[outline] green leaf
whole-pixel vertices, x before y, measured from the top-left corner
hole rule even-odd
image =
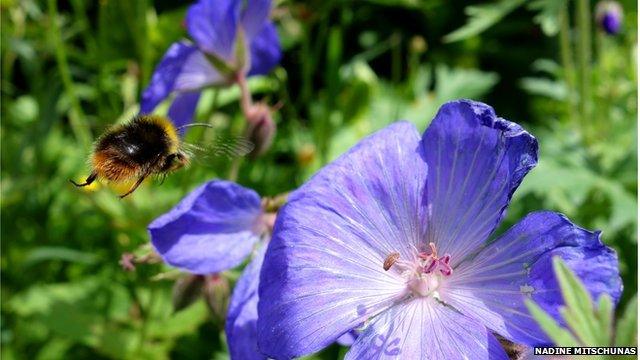
[[[559,17],[560,11],[566,4],[566,0],[537,0],[530,2],[528,9],[540,11],[534,18],[534,22],[540,25],[544,33],[548,36],[553,36],[557,34],[559,30]]]
[[[563,316],[572,329],[584,344],[591,345],[597,344],[598,325],[596,320],[593,316],[593,309],[591,297],[580,281],[559,257],[553,257],[553,267],[566,305],[566,309],[561,309]]]
[[[614,307],[613,302],[611,298],[608,294],[603,294],[599,296],[598,302],[597,313],[598,327],[601,331],[599,332],[598,336],[600,340],[598,344],[600,346],[607,346],[611,344],[613,327],[613,323]]]
[[[559,101],[566,100],[568,91],[564,82],[552,80],[547,78],[533,78],[530,77],[524,78],[520,81],[520,86],[530,94],[544,96]]]
[[[610,297],[605,294],[599,298],[597,308],[594,309],[590,295],[579,279],[557,255],[553,260],[553,269],[566,305],[560,307],[559,311],[570,330],[563,327],[531,300],[526,299],[525,303],[534,318],[545,332],[554,342],[558,346],[611,346],[612,332],[613,303]]]
[[[62,247],[39,247],[29,252],[24,261],[24,266],[29,267],[44,261],[51,260],[55,260],[86,264],[92,264],[96,262],[98,258],[95,254],[80,251],[73,249]]]
[[[618,321],[616,328],[615,345],[618,346],[637,346],[637,322],[638,312],[637,293],[628,303],[621,317]]]
[[[541,308],[530,299],[525,299],[525,304],[531,314],[542,329],[557,346],[578,346],[579,344],[578,340],[574,338],[572,334],[561,326],[549,315]]]
[[[500,21],[507,15],[523,4],[526,0],[503,0],[496,3],[476,6],[469,6],[465,8],[465,12],[469,17],[467,23],[462,27],[443,37],[444,42],[453,42],[462,40],[479,34]]]

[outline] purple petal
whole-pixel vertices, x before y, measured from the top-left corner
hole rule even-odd
[[[171,45],[155,69],[149,84],[142,94],[141,103],[141,113],[149,113],[174,90],[175,81],[179,74],[187,58],[191,56],[196,50],[195,46],[184,42],[178,42]]]
[[[524,176],[537,163],[537,141],[518,125],[497,117],[492,108],[484,104],[467,100],[459,100],[443,105],[423,136],[425,151],[430,173],[428,192],[431,209],[428,242],[434,242],[442,253],[450,253],[453,267],[466,255],[484,243],[500,221],[512,195]]]
[[[237,0],[201,0],[189,7],[186,17],[187,27],[189,34],[195,41],[200,49],[208,53],[213,54],[225,60],[229,61],[233,60],[237,27],[240,14],[240,9],[241,1]]]
[[[229,181],[210,181],[194,190],[169,212],[154,220],[148,227],[153,245],[157,251],[168,264],[197,274],[206,274],[219,272],[239,265],[252,250],[260,236],[261,207],[260,198],[256,192]]]
[[[551,212],[539,212],[530,214],[490,245],[455,269],[453,275],[444,284],[440,293],[443,301],[469,316],[483,322],[487,327],[514,342],[527,344],[532,346],[549,343],[548,339],[528,313],[523,300],[528,296],[558,318],[558,306],[563,304],[561,294],[553,272],[551,260],[554,255],[562,257],[570,268],[575,271],[595,299],[602,293],[607,293],[617,300],[621,293],[621,280],[619,276],[617,258],[613,250],[603,245],[599,238],[599,234],[585,230],[574,225],[563,215]]]
[[[276,28],[272,23],[267,22],[252,40],[250,50],[251,56],[250,63],[251,67],[248,76],[268,74],[279,62],[281,58],[281,49],[279,39]]]
[[[187,58],[185,63],[176,79],[174,87],[175,91],[187,91],[198,90],[207,86],[217,85],[225,83],[227,79],[215,69],[211,63],[201,51],[197,50],[191,56]]]
[[[358,332],[354,330],[352,330],[345,333],[336,339],[336,341],[339,345],[347,347],[352,345],[356,340],[358,336]]]
[[[174,91],[187,91],[199,89],[205,86],[219,83],[223,81],[222,77],[211,65],[200,51],[193,45],[183,41],[175,43],[171,45],[154,71],[150,83],[144,91],[141,100],[141,113],[151,113],[159,103],[165,99]]]
[[[264,246],[256,252],[252,261],[244,270],[242,275],[236,284],[231,298],[225,328],[231,359],[266,359],[266,356],[262,355],[258,349],[256,324],[258,317],[257,307],[258,303],[258,288],[260,273],[264,257],[266,246]]]
[[[168,116],[176,127],[177,128],[191,123],[200,97],[200,92],[185,92],[177,95],[168,111]],[[180,129],[181,136],[184,132],[184,129]]]
[[[260,349],[268,355],[277,358],[288,358],[314,352],[334,342],[339,336],[361,324],[365,320],[391,305],[405,288],[404,281],[397,272],[386,272],[383,268],[384,259],[394,251],[412,259],[413,249],[424,237],[426,230],[420,219],[426,217],[425,187],[427,171],[418,134],[414,126],[406,122],[398,122],[368,137],[335,161],[321,170],[309,181],[289,197],[288,203],[278,214],[273,237],[268,249],[261,274],[258,331]]]
[[[243,9],[240,22],[245,32],[246,39],[250,40],[261,30],[268,19],[269,14],[271,10],[271,0],[248,0],[245,8]]]
[[[345,360],[356,359],[423,359],[428,354],[428,359],[508,359],[507,355],[495,337],[481,324],[449,308],[438,303],[432,298],[424,298],[410,301],[406,303],[397,305],[375,318],[358,338],[345,357]]]

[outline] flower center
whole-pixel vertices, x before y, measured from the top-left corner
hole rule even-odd
[[[453,270],[450,265],[451,258],[449,254],[439,257],[434,243],[430,243],[430,252],[420,252],[410,261],[400,259],[400,254],[396,252],[389,254],[383,264],[384,271],[395,270],[405,279],[408,293],[414,296],[422,296],[420,297],[432,296],[439,299],[438,289],[444,279],[452,274]]]

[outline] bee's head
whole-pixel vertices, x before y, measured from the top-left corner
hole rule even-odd
[[[162,171],[172,171],[177,170],[187,165],[189,161],[187,156],[181,152],[177,152],[169,155],[165,159],[162,169]]]

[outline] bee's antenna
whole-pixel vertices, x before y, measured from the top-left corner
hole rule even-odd
[[[185,128],[197,126],[201,126],[206,127],[213,128],[215,127],[210,124],[202,123],[191,123],[193,124],[189,124],[183,125],[177,128],[177,130],[181,130]]]

